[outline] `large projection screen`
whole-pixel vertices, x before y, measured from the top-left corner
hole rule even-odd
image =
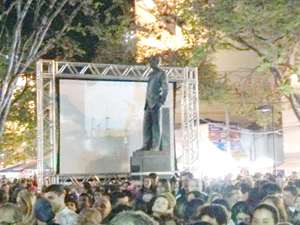
[[[142,146],[143,135],[142,134],[144,105],[147,82],[121,81],[93,80],[82,80],[58,79],[59,91],[59,164],[58,170],[60,174],[86,174],[109,173],[130,173],[130,158],[133,152]],[[163,107],[169,108],[170,112],[170,122],[174,124],[174,107],[173,84],[169,82],[169,92],[167,101]]]

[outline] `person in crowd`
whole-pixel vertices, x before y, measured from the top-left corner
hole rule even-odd
[[[98,225],[100,224],[102,220],[102,216],[100,212],[96,209],[92,208],[84,208],[79,214],[77,220],[76,225]]]
[[[7,224],[21,224],[22,216],[21,212],[20,211],[16,205],[12,203],[7,203],[7,202],[0,205],[0,224],[6,225]]]
[[[157,184],[156,191],[156,196],[158,196],[164,193],[169,192],[171,191],[170,182],[166,179],[160,179]]]
[[[177,177],[175,176],[174,176],[170,179],[169,183],[170,181],[171,193],[175,196],[177,196],[179,189],[179,181]]]
[[[172,216],[173,218],[174,214],[174,207],[175,207],[177,202],[176,201],[176,197],[175,199],[174,195],[169,192],[164,193],[162,195],[166,197],[168,199],[169,203],[169,208],[167,212],[167,215]]]
[[[115,217],[114,217],[110,223],[110,225],[159,225],[159,222],[156,221],[144,212],[140,211],[125,211],[120,213]]]
[[[227,211],[224,207],[220,205],[212,204],[213,205],[209,205],[205,206],[201,209],[199,217],[200,221],[205,222],[207,222],[213,225],[226,225],[228,221],[228,216]]]
[[[92,195],[93,197],[93,191],[91,186],[89,182],[83,182],[83,184],[85,191],[82,193],[87,193],[91,199]]]
[[[229,218],[231,218],[231,210],[230,206],[226,200],[222,199],[217,199],[215,200],[211,203],[215,205],[219,205],[223,206],[224,210],[225,209],[228,216],[228,219],[230,223],[227,224],[232,225],[233,225],[233,221]]]
[[[199,217],[202,206],[205,204],[205,201],[199,198],[200,199],[194,199],[186,203],[186,206],[184,210],[184,221],[191,224],[195,223],[199,221]]]
[[[222,192],[223,199],[227,201],[230,207],[230,210],[233,206],[233,205],[242,200],[242,194],[241,190],[238,186],[230,185],[226,185]]]
[[[150,173],[149,176],[153,181],[153,185],[155,189],[157,185],[159,180],[159,176],[155,173]]]
[[[188,189],[189,181],[194,178],[193,174],[189,172],[185,172],[181,174],[179,180],[180,178],[180,189],[177,196],[176,195],[176,199],[182,198],[182,200],[178,200],[184,202],[186,197],[187,192],[188,194]]]
[[[300,193],[295,199],[295,204],[294,202],[295,206],[295,210],[294,223],[300,223]]]
[[[44,191],[44,196],[51,204],[55,213],[55,223],[57,223],[61,225],[67,225],[71,224],[74,225],[77,220],[78,215],[77,214],[66,207],[65,202],[65,192],[64,188],[60,185],[58,185],[54,184],[47,187]]]
[[[34,206],[35,218],[39,221],[48,225],[55,225],[56,223],[54,222],[55,214],[50,202],[47,200],[42,198],[38,198]],[[40,223],[38,222],[38,224],[42,224]]]
[[[289,222],[290,222],[294,221],[295,213],[296,215],[295,206],[295,200],[297,196],[299,193],[298,188],[297,190],[296,186],[292,185],[293,186],[286,186],[283,190],[283,196],[284,202],[287,207],[287,209],[289,217]]]
[[[93,196],[93,203],[94,203],[100,198],[103,196],[103,192],[98,188],[94,191]]]
[[[83,194],[80,194],[78,202],[78,211],[80,214],[81,210],[83,210],[85,208],[91,208],[92,206],[92,200],[90,196],[86,193],[81,193]]]
[[[28,225],[35,224],[36,222],[34,214],[34,205],[36,201],[36,196],[28,191],[27,189],[22,189],[18,194],[16,202],[17,205],[22,214],[22,223]]]
[[[249,197],[249,194],[251,190],[251,186],[249,184],[245,183],[241,183],[240,185],[239,183],[239,186],[241,190],[242,194],[241,201],[248,201]]]
[[[78,209],[78,202],[75,200],[71,198],[70,199],[66,199],[66,206],[72,211],[76,213],[77,213]]]
[[[282,192],[281,188],[275,183],[267,182],[265,183],[259,187],[259,195],[261,200],[265,198],[266,196],[270,195],[274,195],[280,197],[282,197]]]
[[[265,197],[261,202],[261,203],[266,204],[272,205],[273,206],[277,209],[279,213],[281,223],[282,222],[287,222],[288,220],[288,215],[287,210],[285,206],[282,198],[272,195]]]
[[[194,199],[202,199],[205,203],[207,198],[207,196],[201,192],[197,191],[192,191],[188,193],[186,199],[187,202],[189,202]]]
[[[300,179],[296,179],[298,180],[294,180],[293,183],[297,188],[300,193]]]
[[[171,208],[171,205],[167,197],[163,195],[157,197],[153,205],[152,210],[153,213],[152,214],[153,218],[158,221],[160,225],[161,225],[170,224],[168,225],[176,224],[175,221],[171,220],[173,219],[167,215],[167,211]]]
[[[119,213],[123,211],[126,211],[131,210],[131,207],[129,206],[130,202],[128,195],[125,194],[127,193],[121,192],[113,192],[110,197],[112,205],[112,210],[109,216],[107,218],[106,216],[105,222],[109,222],[110,221]]]
[[[238,225],[243,222],[244,223],[249,225],[251,221],[252,214],[250,206],[245,201],[242,201],[238,202],[232,207],[231,212],[231,219],[235,225]]]
[[[1,189],[0,190],[0,204],[2,204],[8,201],[6,201],[6,196],[5,192]]]
[[[140,191],[134,203],[133,208],[135,210],[140,210],[145,212],[149,214],[151,214],[151,209],[155,200],[156,194],[156,190],[153,189],[154,183],[153,185],[153,181],[150,177],[146,176],[144,179],[143,183],[143,187]]]
[[[196,179],[190,179],[188,183],[188,192],[197,191],[201,192],[202,190],[202,182],[200,180]]]
[[[4,183],[3,185],[2,183],[1,189],[3,190],[4,194],[4,198],[5,202],[9,202],[11,201],[10,192],[10,186],[8,184]]]
[[[102,224],[107,224],[109,223],[108,219],[112,211],[112,205],[110,201],[107,197],[104,196],[100,198],[93,204],[93,208],[97,209],[101,214],[103,219]]]
[[[276,225],[279,221],[279,213],[277,209],[273,206],[266,204],[259,204],[258,207],[257,205],[253,211],[251,225]]]
[[[297,171],[293,171],[292,174],[291,179],[292,177],[292,181],[294,181],[300,179],[300,173]]]
[[[178,218],[183,219],[184,217],[184,211],[187,194],[189,192],[188,188],[189,184],[189,181],[194,178],[193,174],[189,172],[185,172],[180,175],[180,190],[178,191],[178,195],[176,196],[177,202],[175,209],[175,214]]]

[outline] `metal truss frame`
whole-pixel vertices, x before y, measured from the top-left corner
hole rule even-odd
[[[146,66],[122,65],[100,64],[92,63],[70,62],[65,62],[50,60],[45,60],[41,59],[37,63],[36,67],[37,83],[37,169],[38,187],[40,191],[43,184],[43,180],[45,176],[51,177],[51,183],[59,183],[59,177],[56,163],[57,159],[57,118],[56,95],[56,78],[93,79],[131,80],[146,80],[152,69]],[[161,67],[166,73],[170,82],[176,82],[181,91],[181,121],[183,130],[184,169],[189,171],[193,170],[192,166],[199,158],[199,143],[200,139],[199,126],[199,111],[198,88],[198,83],[197,68],[179,67]],[[45,155],[50,155],[50,171],[44,172],[43,160]],[[75,179],[73,175],[68,175],[64,179]],[[95,175],[90,175],[83,178],[85,179]]]

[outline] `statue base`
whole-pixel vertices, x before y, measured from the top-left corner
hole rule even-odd
[[[131,172],[168,172],[172,171],[172,167],[171,163],[170,154],[167,153],[169,152],[163,151],[135,151],[137,152],[133,152],[133,155],[130,160],[131,162]]]

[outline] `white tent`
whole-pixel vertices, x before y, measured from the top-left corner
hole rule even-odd
[[[222,151],[211,142],[208,137],[200,132],[200,140],[199,157],[199,161],[192,165],[193,170],[195,174],[205,176],[214,177],[218,177],[223,176],[230,173],[235,174],[239,173],[239,169],[237,163],[235,159],[227,154],[227,152]],[[182,160],[183,154],[177,160],[178,165],[179,169],[182,169]]]

